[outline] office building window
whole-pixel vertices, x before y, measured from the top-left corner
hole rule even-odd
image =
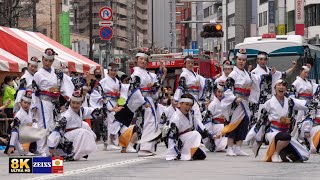
[[[234,49],[235,45],[235,41],[230,42],[228,43],[229,45],[229,49]]]
[[[263,12],[263,25],[267,25],[268,23],[267,11]]]
[[[209,7],[208,7],[204,9],[204,18],[208,17],[209,15]]]
[[[263,26],[262,25],[262,13],[259,13],[259,27]]]
[[[316,26],[320,25],[320,4],[312,4],[314,5],[310,5],[306,7],[305,8],[305,21],[306,27],[312,26]]]
[[[290,32],[295,31],[295,11],[293,10],[294,11],[289,11],[287,15],[288,21],[286,30],[287,29],[288,31],[286,32]]]
[[[235,17],[233,16],[234,17],[230,17],[228,20],[228,25],[231,26],[233,25],[231,24],[235,24]]]

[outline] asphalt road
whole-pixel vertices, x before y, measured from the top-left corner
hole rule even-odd
[[[251,151],[248,146],[244,146],[244,150],[251,155],[247,157],[228,157],[223,153],[217,153],[207,152],[207,160],[199,161],[165,161],[164,154],[166,149],[163,144],[159,145],[156,156],[145,158],[137,157],[137,153],[124,154],[114,151],[102,151],[102,144],[98,144],[99,150],[89,156],[88,160],[83,160],[71,162],[64,162],[64,174],[55,175],[53,174],[8,174],[9,161],[6,155],[0,152],[0,180],[31,179],[71,179],[124,180],[153,179],[160,180],[175,179],[188,180],[195,179],[199,180],[206,179],[245,179],[243,180],[253,179],[320,179],[320,155],[312,155],[309,161],[302,163],[268,163],[263,161],[266,150],[262,149],[258,157],[254,158]]]

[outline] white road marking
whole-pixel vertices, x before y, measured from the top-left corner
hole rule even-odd
[[[27,180],[40,180],[53,179],[61,177],[73,175],[82,173],[86,173],[89,172],[103,169],[108,168],[124,165],[129,164],[137,163],[148,160],[149,159],[163,158],[164,157],[164,153],[160,155],[152,156],[148,157],[144,157],[128,160],[117,162],[105,164],[94,166],[89,167],[80,169],[73,170],[64,172],[63,174],[55,174],[42,176],[38,177],[24,179]]]

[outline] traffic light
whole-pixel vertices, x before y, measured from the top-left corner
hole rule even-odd
[[[222,26],[220,24],[216,24],[210,23],[211,24],[207,24],[203,25],[203,30],[200,34],[201,37],[204,38],[210,38],[219,37],[223,37],[223,35]]]

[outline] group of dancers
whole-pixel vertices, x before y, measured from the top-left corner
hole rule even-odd
[[[90,118],[94,120],[103,118],[106,137],[105,144],[124,153],[137,153],[139,157],[154,156],[158,142],[164,142],[167,147],[166,160],[201,160],[206,158],[206,149],[212,152],[225,152],[227,156],[249,156],[248,152],[243,151],[242,147],[243,141],[253,142],[253,152],[256,157],[262,144],[269,145],[265,158],[266,161],[279,162],[302,162],[308,160],[311,153],[319,153],[320,129],[320,112],[318,112],[319,90],[318,85],[308,79],[311,66],[308,64],[303,66],[296,62],[285,72],[278,71],[274,68],[267,67],[269,56],[264,52],[259,52],[257,56],[257,67],[250,72],[246,71],[247,57],[245,49],[239,49],[234,62],[227,60],[222,63],[223,72],[215,77],[205,78],[194,71],[194,60],[192,56],[185,56],[184,61],[184,67],[180,76],[178,85],[170,104],[163,103],[166,68],[161,68],[157,74],[147,71],[148,55],[144,52],[137,52],[135,59],[135,66],[131,75],[129,84],[122,83],[116,78],[119,66],[111,62],[108,67],[108,75],[98,82],[88,97],[82,94],[87,87],[83,77],[72,78],[62,70],[53,69],[52,65],[56,54],[53,49],[46,49],[42,57],[42,67],[37,70],[40,62],[36,57],[31,58],[28,64],[28,70],[21,79],[20,88],[17,95],[15,109],[16,113],[12,127],[9,154],[16,150],[22,155],[32,155],[21,141],[24,136],[31,136],[29,132],[38,132],[44,129],[46,133],[39,135],[29,145],[36,142],[37,152],[42,156],[63,156],[67,160],[78,160],[86,157],[97,149],[95,134],[84,120]],[[299,71],[299,75],[289,88],[285,79],[287,74],[291,74],[295,71]],[[25,126],[29,126],[29,131],[20,132]]]

